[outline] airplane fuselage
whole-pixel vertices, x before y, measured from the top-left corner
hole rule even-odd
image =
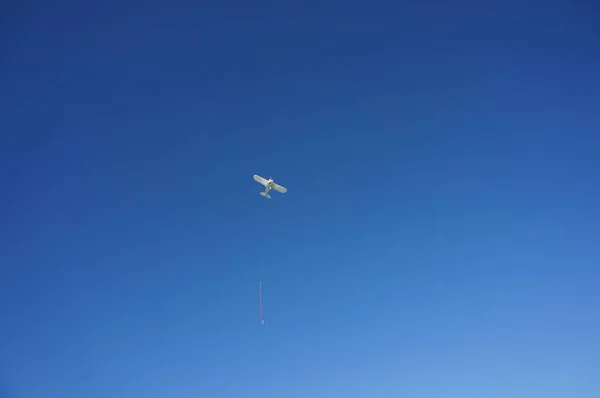
[[[261,194],[267,198],[270,198],[269,191],[273,189],[273,180],[272,178],[268,180],[265,186],[265,191]]]
[[[273,179],[269,179],[267,182],[267,183],[265,187],[266,191],[264,192],[267,193],[272,189],[273,189]]]

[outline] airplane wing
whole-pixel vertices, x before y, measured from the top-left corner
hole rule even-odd
[[[273,183],[273,189],[281,193],[286,193],[287,191],[288,190],[284,187],[277,184]]]
[[[264,178],[257,175],[254,175],[254,180],[259,183],[263,185],[264,186],[266,186],[268,182],[268,180],[264,179]]]

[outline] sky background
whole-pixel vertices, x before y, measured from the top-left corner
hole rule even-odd
[[[27,2],[2,6],[0,41],[0,398],[366,397],[371,398],[598,398],[600,393],[600,37],[597,5],[563,1],[536,5],[523,2],[424,2],[285,4],[113,1]],[[266,201],[252,175],[272,176],[290,191]],[[263,280],[265,326],[259,318],[259,283]]]

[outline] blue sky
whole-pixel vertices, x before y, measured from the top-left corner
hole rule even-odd
[[[404,3],[259,6],[233,2],[211,7],[199,3],[117,2],[34,4],[4,10],[1,35],[0,128],[0,398],[262,397],[581,398],[600,397],[600,134],[600,43],[592,5],[555,2],[539,8],[519,2],[464,3]],[[290,191],[266,201],[251,175],[272,176]],[[258,287],[263,280],[266,325],[260,323]]]

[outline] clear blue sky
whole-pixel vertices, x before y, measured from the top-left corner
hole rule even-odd
[[[348,1],[335,5],[278,5],[272,9],[239,1],[204,8],[200,2],[31,2],[2,11],[0,82],[0,398],[298,397],[435,398],[598,398],[600,394],[600,46],[595,6],[564,1],[537,7],[516,2],[371,3],[369,8]],[[290,192],[265,200],[252,175],[272,176]],[[263,280],[266,325],[260,323],[258,287]]]

